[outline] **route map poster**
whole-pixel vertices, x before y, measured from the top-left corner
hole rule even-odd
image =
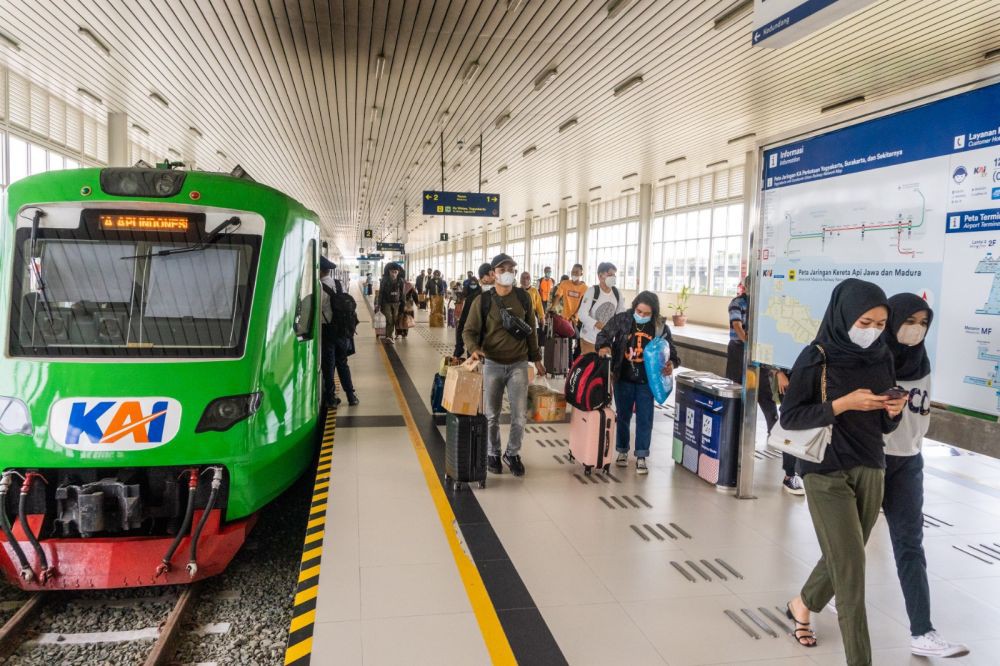
[[[756,245],[759,261],[759,295],[755,306],[756,338],[753,361],[787,368],[814,337],[835,284],[852,276],[880,284],[889,296],[906,290],[924,297],[936,314],[927,342],[934,370],[934,401],[987,414],[1000,414],[1000,111],[1000,84],[994,84],[763,151],[760,241]]]

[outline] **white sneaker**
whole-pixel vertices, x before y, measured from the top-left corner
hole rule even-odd
[[[636,463],[636,473],[640,475],[644,475],[648,473],[646,460],[643,456],[642,458],[637,458]]]
[[[969,654],[969,648],[963,644],[951,643],[946,640],[936,631],[931,631],[921,636],[911,637],[911,652],[915,655],[927,657],[938,657],[945,658],[963,656]]]
[[[621,467],[626,467],[628,462],[628,454],[619,452],[616,461],[616,466]]]
[[[799,476],[795,475],[796,476],[786,477],[783,482],[783,488],[785,492],[797,496],[805,495],[805,491],[803,483]]]

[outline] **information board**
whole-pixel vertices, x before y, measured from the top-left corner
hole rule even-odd
[[[767,148],[763,153],[763,176],[758,250],[760,278],[755,312],[756,342],[753,361],[790,368],[802,348],[814,338],[834,285],[850,276],[878,283],[890,295],[905,291],[924,296],[936,315],[926,343],[934,366],[934,400],[983,413],[1000,414],[1000,114],[1000,84],[993,84],[805,139]]]
[[[464,192],[432,191],[424,191],[422,211],[423,215],[446,215],[484,217],[499,217],[500,202],[498,194]]]
[[[752,35],[752,44],[756,46],[776,48],[788,45],[868,5],[873,4],[875,0],[754,0],[754,29]]]
[[[404,244],[396,242],[376,242],[376,249],[379,251],[385,251],[401,253],[405,252]]]

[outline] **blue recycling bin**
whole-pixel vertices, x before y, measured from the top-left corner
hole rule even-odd
[[[699,379],[716,377],[712,373],[693,371],[675,375],[675,388],[673,393],[675,404],[672,457],[676,464],[680,464],[693,473],[697,473],[700,450],[700,433],[702,421],[700,409],[695,400],[695,388]]]
[[[700,420],[698,431],[698,460],[696,472],[700,478],[723,490],[735,489],[737,482],[739,454],[742,389],[741,384],[716,376],[699,378],[694,385],[693,400],[697,408],[696,415]]]

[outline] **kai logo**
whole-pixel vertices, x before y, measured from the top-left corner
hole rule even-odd
[[[173,399],[162,397],[144,398],[69,398],[58,401],[53,406],[50,419],[50,435],[60,444],[68,448],[85,451],[135,451],[153,448],[166,444],[175,437],[179,429],[181,410],[180,403]]]

